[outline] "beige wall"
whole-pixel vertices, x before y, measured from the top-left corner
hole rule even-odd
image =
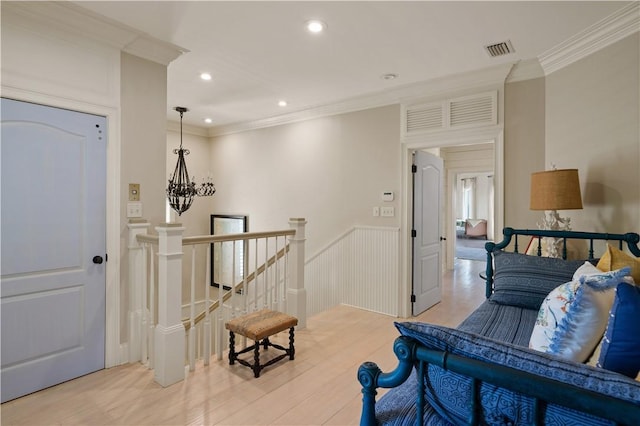
[[[164,196],[166,155],[165,151],[166,131],[166,66],[124,53],[121,56],[121,160],[120,165],[121,187],[121,269],[121,341],[127,341],[128,279],[128,271],[127,226],[126,209],[128,198],[128,183],[140,183],[140,199],[143,205],[143,215],[152,225],[148,232],[156,234],[154,227],[164,221]]]
[[[312,255],[355,225],[390,226],[399,227],[400,185],[400,106],[390,106],[344,114],[215,138],[212,143],[211,158],[212,170],[218,191],[213,199],[212,212],[223,214],[245,214],[249,216],[250,231],[288,228],[289,217],[305,217],[307,221],[307,254]],[[372,217],[373,206],[391,205],[395,207],[396,214],[393,218]],[[391,203],[382,203],[381,198],[382,191],[395,191],[395,200]]]
[[[553,162],[560,168],[579,168],[584,210],[560,212],[564,216],[572,217],[573,229],[578,230],[605,232],[640,232],[640,92],[639,45],[640,33],[636,33],[575,63],[553,73],[546,78],[546,130],[545,159],[547,168]]]
[[[544,159],[545,121],[545,78],[538,78],[505,84],[505,141],[504,145],[505,171],[504,185],[505,197],[504,225],[516,228],[524,228],[537,229],[536,223],[541,220],[541,212],[529,211],[530,179],[530,173],[545,169]],[[496,230],[497,235],[502,235],[501,230]]]

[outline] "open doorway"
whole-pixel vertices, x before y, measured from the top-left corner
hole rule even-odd
[[[493,221],[493,208],[492,204],[493,192],[493,170],[481,172],[463,172],[456,175],[453,198],[455,202],[454,217],[456,226],[455,245],[455,258],[476,261],[485,261],[486,257],[484,245],[491,235],[490,226]]]
[[[445,199],[447,223],[447,269],[455,269],[456,265],[455,259],[462,259],[483,262],[487,259],[483,245],[489,240],[493,240],[496,220],[495,213],[495,182],[494,178],[495,150],[494,143],[478,143],[442,148],[440,151],[444,161],[447,178]]]

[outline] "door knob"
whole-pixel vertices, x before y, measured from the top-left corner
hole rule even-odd
[[[446,237],[440,237],[440,241],[446,240]]]
[[[100,256],[94,256],[92,260],[94,264],[102,264],[103,262],[103,258]]]

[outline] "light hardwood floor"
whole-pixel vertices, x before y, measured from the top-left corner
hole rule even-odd
[[[396,318],[344,306],[339,306],[308,319],[308,328],[296,332],[296,357],[294,361],[282,361],[263,371],[260,378],[254,379],[251,370],[239,365],[229,366],[226,360],[212,362],[207,368],[200,363],[186,381],[164,388],[153,382],[153,373],[140,364],[131,364],[100,371],[4,404],[0,407],[1,425],[214,425],[351,425],[359,423],[361,404],[360,387],[356,377],[358,366],[365,361],[374,361],[385,371],[390,371],[396,364],[391,345],[398,334],[393,325]],[[456,259],[456,272],[447,272],[443,278],[443,301],[412,320],[455,326],[484,300],[484,284],[477,273],[484,268],[484,263]],[[276,338],[286,342],[286,332]]]

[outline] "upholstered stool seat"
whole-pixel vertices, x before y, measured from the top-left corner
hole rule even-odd
[[[233,365],[235,361],[252,369],[256,378],[258,378],[262,369],[288,356],[290,360],[294,359],[295,352],[294,345],[294,327],[298,324],[298,319],[294,317],[280,312],[267,309],[258,311],[235,318],[227,322],[224,327],[230,331],[229,352],[229,364]],[[270,346],[285,352],[262,365],[260,363],[260,355],[259,351],[261,345],[266,350]],[[289,328],[289,347],[286,348],[269,341],[269,337]],[[254,344],[238,352],[235,351],[235,334],[238,334],[254,341]],[[250,363],[237,357],[239,355],[250,351],[254,352],[254,362]]]

